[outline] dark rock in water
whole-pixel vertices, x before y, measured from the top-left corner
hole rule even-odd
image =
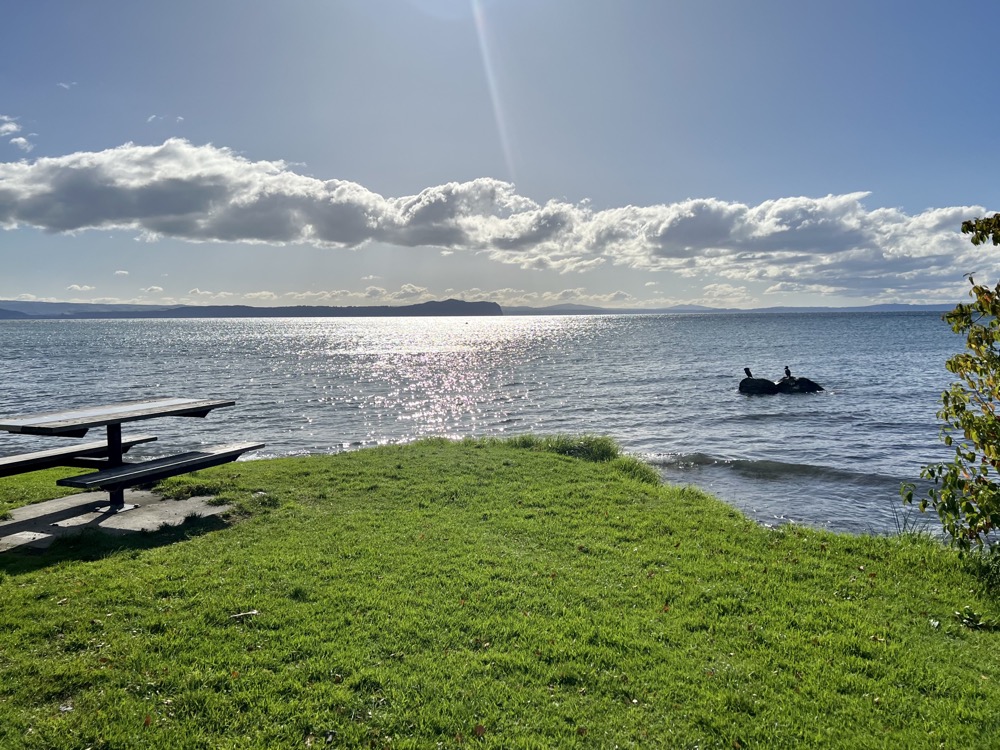
[[[771,395],[779,393],[778,386],[773,382],[764,378],[746,377],[740,381],[738,389],[740,393],[766,395]]]
[[[825,390],[822,386],[815,382],[807,378],[799,377],[785,376],[775,384],[776,392],[781,393],[811,393]]]
[[[801,393],[811,393],[825,390],[822,386],[808,378],[794,377],[788,374],[777,382],[773,382],[764,378],[754,377],[749,368],[743,368],[747,376],[740,381],[738,389],[740,393],[755,395],[772,395],[780,393],[788,394]],[[788,373],[788,367],[784,369]]]

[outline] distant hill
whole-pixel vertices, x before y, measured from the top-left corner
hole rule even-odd
[[[165,310],[169,306],[161,305],[109,304],[99,303],[71,303],[34,301],[0,300],[0,311],[12,311],[31,316],[48,317],[61,316],[65,313],[108,311],[125,312],[132,311]]]
[[[928,305],[882,304],[852,307],[775,307],[749,309],[682,305],[656,309],[605,308],[574,304],[563,304],[543,307],[509,306],[503,307],[493,302],[471,302],[449,299],[402,306],[287,306],[263,307],[240,305],[196,305],[178,306],[24,301],[0,301],[0,319],[100,319],[324,317],[417,317],[442,316],[557,315],[726,313],[735,314],[869,312],[910,312],[919,311],[944,312],[953,309],[953,305]]]
[[[794,307],[740,308],[717,308],[698,305],[678,305],[664,308],[650,309],[620,308],[604,308],[581,305],[566,304],[541,307],[503,306],[504,315],[584,315],[607,314],[621,315],[634,314],[723,313],[756,314],[866,312],[944,312],[952,310],[955,306],[950,304],[936,305],[881,304],[852,307]]]
[[[955,304],[932,304],[928,305],[892,303],[850,307],[773,307],[742,311],[747,312],[793,313],[804,312],[816,313],[829,312],[946,312],[954,309]]]
[[[504,314],[499,304],[491,302],[472,302],[451,299],[401,306],[352,306],[342,307],[320,306],[260,307],[238,305],[165,307],[159,306],[0,301],[0,318],[43,319],[116,319],[179,318],[257,318],[280,317],[419,317],[442,316],[499,316]]]

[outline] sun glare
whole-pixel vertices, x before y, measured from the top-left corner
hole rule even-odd
[[[516,177],[512,155],[511,145],[494,68],[488,37],[486,16],[483,10],[481,0],[469,0],[471,5],[482,59],[494,113],[494,116],[508,174],[510,180],[516,183]]]

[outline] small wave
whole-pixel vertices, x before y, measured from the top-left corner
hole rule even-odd
[[[670,454],[648,455],[643,457],[646,462],[658,468],[688,468],[717,465],[726,463],[726,459],[720,459],[704,453],[693,453],[689,454]]]
[[[830,413],[823,411],[808,410],[810,411],[776,411],[735,414],[728,414],[719,421],[732,422],[762,422],[779,421],[785,423],[796,421],[810,421],[821,419],[828,424],[847,424],[861,421],[862,417],[856,414],[848,413]]]
[[[896,483],[904,481],[895,477],[821,465],[792,463],[762,459],[732,459],[722,458],[699,452],[688,454],[662,454],[645,458],[650,464],[666,471],[675,470],[679,471],[715,467],[731,470],[743,477],[760,480],[772,480],[793,479],[803,477],[841,483],[847,482],[869,485],[873,484]]]

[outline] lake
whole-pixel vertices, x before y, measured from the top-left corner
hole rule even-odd
[[[943,365],[963,344],[935,312],[716,314],[419,318],[0,321],[3,387],[0,412],[7,415],[166,395],[237,399],[237,407],[217,411],[205,420],[162,420],[150,425],[162,441],[133,449],[132,456],[151,457],[200,444],[246,439],[267,442],[259,457],[335,452],[429,437],[499,436],[526,433],[610,434],[627,451],[655,465],[667,482],[700,485],[766,525],[789,522],[852,532],[887,532],[917,516],[899,505],[899,483],[917,478],[922,465],[950,457],[938,438],[937,399],[953,378]],[[785,367],[826,387],[818,394],[746,396],[736,392],[745,366],[761,377],[778,379]],[[0,454],[21,452],[36,444],[51,447],[54,441],[2,434]]]

